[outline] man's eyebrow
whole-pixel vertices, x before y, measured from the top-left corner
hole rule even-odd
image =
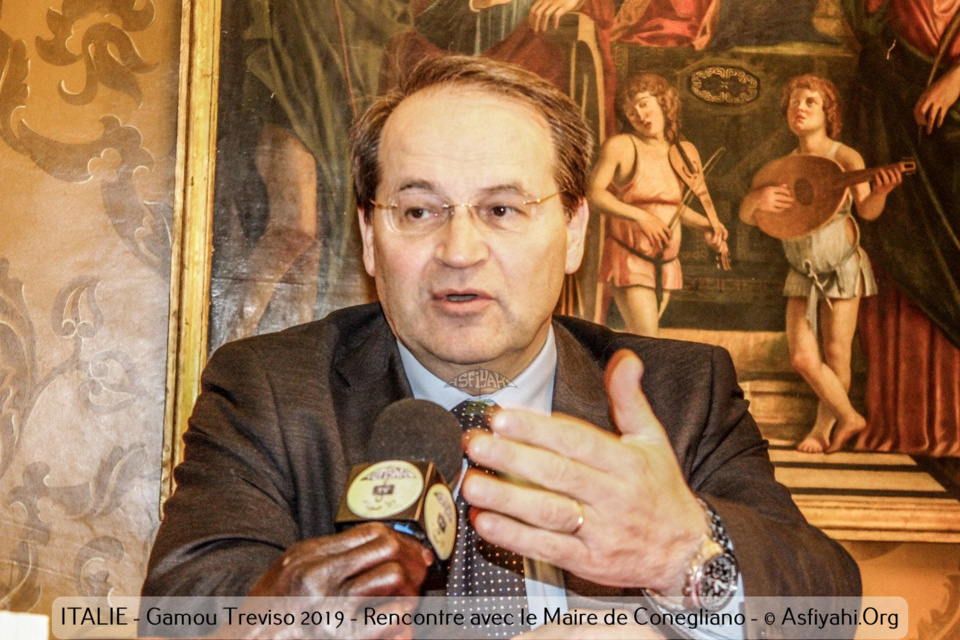
[[[416,190],[435,191],[435,185],[430,181],[419,179],[410,179],[402,182],[397,192],[402,192],[408,190]]]
[[[512,182],[492,186],[482,189],[480,193],[485,196],[494,194],[498,194],[506,192],[511,193],[515,193],[519,195],[526,196],[531,195],[519,182]]]
[[[480,190],[479,195],[484,196],[506,193],[515,193],[524,196],[530,195],[528,191],[518,182],[512,182],[488,186]],[[436,184],[430,181],[421,179],[410,179],[401,183],[397,193],[413,190],[418,190],[439,193],[439,191]]]

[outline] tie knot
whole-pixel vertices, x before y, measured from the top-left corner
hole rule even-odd
[[[462,402],[450,410],[458,419],[461,425],[464,429],[475,428],[482,428],[489,429],[489,422],[494,412],[496,405],[493,401],[485,399],[470,399]]]

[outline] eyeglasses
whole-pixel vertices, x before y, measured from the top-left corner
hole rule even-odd
[[[425,235],[442,228],[453,215],[457,207],[465,207],[490,230],[514,233],[524,233],[531,225],[538,215],[538,205],[562,193],[561,191],[535,199],[526,199],[522,194],[510,192],[493,194],[476,204],[467,203],[449,204],[435,194],[427,192],[405,191],[397,197],[395,204],[384,204],[371,200],[372,205],[386,214],[385,219],[390,230],[398,234],[412,236]]]

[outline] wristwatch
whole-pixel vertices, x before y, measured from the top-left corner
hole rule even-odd
[[[670,611],[693,610],[700,609],[711,612],[721,610],[731,601],[737,590],[739,574],[739,568],[733,552],[733,545],[719,517],[709,504],[698,498],[698,502],[704,510],[711,533],[702,537],[697,550],[688,565],[681,597],[668,597],[649,589],[645,590],[647,594],[656,605]]]

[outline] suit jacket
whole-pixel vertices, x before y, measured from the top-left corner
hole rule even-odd
[[[351,465],[362,461],[371,427],[382,408],[411,394],[395,341],[378,304],[347,308],[316,322],[224,345],[211,359],[202,378],[202,389],[186,432],[184,461],[175,471],[178,489],[167,502],[143,588],[143,595],[243,595],[287,547],[302,539],[334,533],[334,519]],[[785,488],[775,480],[765,443],[748,411],[727,351],[707,345],[637,337],[571,318],[558,317],[553,321],[559,358],[552,409],[586,420],[602,429],[613,431],[602,373],[609,358],[622,347],[635,351],[644,362],[643,390],[667,432],[689,486],[717,510],[733,541],[747,595],[860,595],[857,565],[840,546],[806,522]],[[586,596],[613,593],[569,575],[567,587]]]

